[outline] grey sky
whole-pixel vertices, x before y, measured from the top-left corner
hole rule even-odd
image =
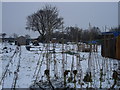
[[[73,3],[69,2],[55,2],[51,3],[33,2],[6,2],[2,3],[2,32],[4,32],[8,34],[9,35],[13,33],[17,33],[20,35],[30,34],[33,37],[37,37],[38,35],[37,31],[34,35],[34,32],[25,30],[26,24],[26,17],[37,11],[37,10],[41,8],[46,4],[50,4],[57,7],[59,11],[60,16],[61,16],[64,18],[65,26],[75,26],[75,25],[79,26],[79,27],[84,29],[88,28],[88,26],[89,22],[90,22],[92,26],[97,26],[101,28],[105,26],[105,25],[108,27],[117,27],[118,23],[118,3],[116,2],[81,2],[77,2]]]
[[[0,1],[0,34],[2,31],[2,3]]]

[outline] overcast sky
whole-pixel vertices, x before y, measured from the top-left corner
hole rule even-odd
[[[4,32],[8,34],[9,35],[13,34],[11,33],[16,33],[20,35],[30,34],[33,37],[37,37],[38,35],[37,31],[36,33],[35,33],[31,31],[30,32],[26,30],[25,31],[26,23],[26,17],[37,11],[37,10],[41,8],[46,4],[50,4],[57,7],[59,11],[59,15],[63,17],[64,18],[65,26],[74,26],[76,25],[81,28],[86,29],[88,28],[89,22],[90,22],[92,26],[96,26],[102,29],[105,25],[109,28],[112,27],[117,27],[118,25],[118,3],[116,2],[74,2],[76,3],[70,2],[56,2],[51,3],[33,2],[3,2],[2,5],[2,32]]]
[[[2,3],[0,1],[0,34],[2,31]]]

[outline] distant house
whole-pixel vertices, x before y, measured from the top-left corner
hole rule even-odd
[[[112,32],[103,32],[102,34],[103,38],[101,50],[101,54],[104,58],[105,57],[116,59],[119,59],[120,61],[120,31],[116,31]]]
[[[14,44],[19,45],[27,45],[28,43],[27,44],[27,39],[23,36],[19,36],[21,37],[16,38],[16,43]]]
[[[14,42],[15,40],[15,38],[1,38],[2,42],[6,41],[9,42]]]

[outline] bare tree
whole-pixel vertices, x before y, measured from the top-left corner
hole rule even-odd
[[[30,39],[31,38],[30,35],[27,34],[25,35],[26,39]]]
[[[91,36],[90,36],[92,40],[99,39],[99,34],[100,36],[101,32],[99,28],[94,26],[94,27],[91,28],[90,32],[89,32]]]
[[[2,33],[1,35],[3,39],[4,39],[7,34],[6,33]]]
[[[13,36],[12,34],[13,38],[17,38],[18,36],[18,34],[14,33],[13,32]]]
[[[115,31],[120,32],[120,25],[117,27],[112,28],[108,31]]]
[[[8,34],[4,33],[1,33],[0,35],[2,38],[3,43],[5,39],[5,36]]]
[[[80,28],[75,26],[76,27],[69,26],[71,27],[66,27],[66,29],[65,29],[68,35],[70,36],[67,38],[72,40],[70,41],[77,41],[81,39],[82,28],[81,30]]]
[[[63,18],[58,16],[58,11],[56,7],[52,7],[51,5],[46,5],[46,6],[39,10],[35,13],[34,13],[31,15],[27,17],[27,24],[25,25],[27,25],[26,29],[36,31],[38,31],[42,38],[43,39],[45,39],[46,34],[48,38],[48,33],[49,35],[50,36],[53,31],[54,30],[62,28],[63,20]]]

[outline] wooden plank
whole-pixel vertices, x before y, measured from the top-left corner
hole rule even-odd
[[[116,43],[116,59],[119,59],[120,61],[120,34],[117,38]]]

